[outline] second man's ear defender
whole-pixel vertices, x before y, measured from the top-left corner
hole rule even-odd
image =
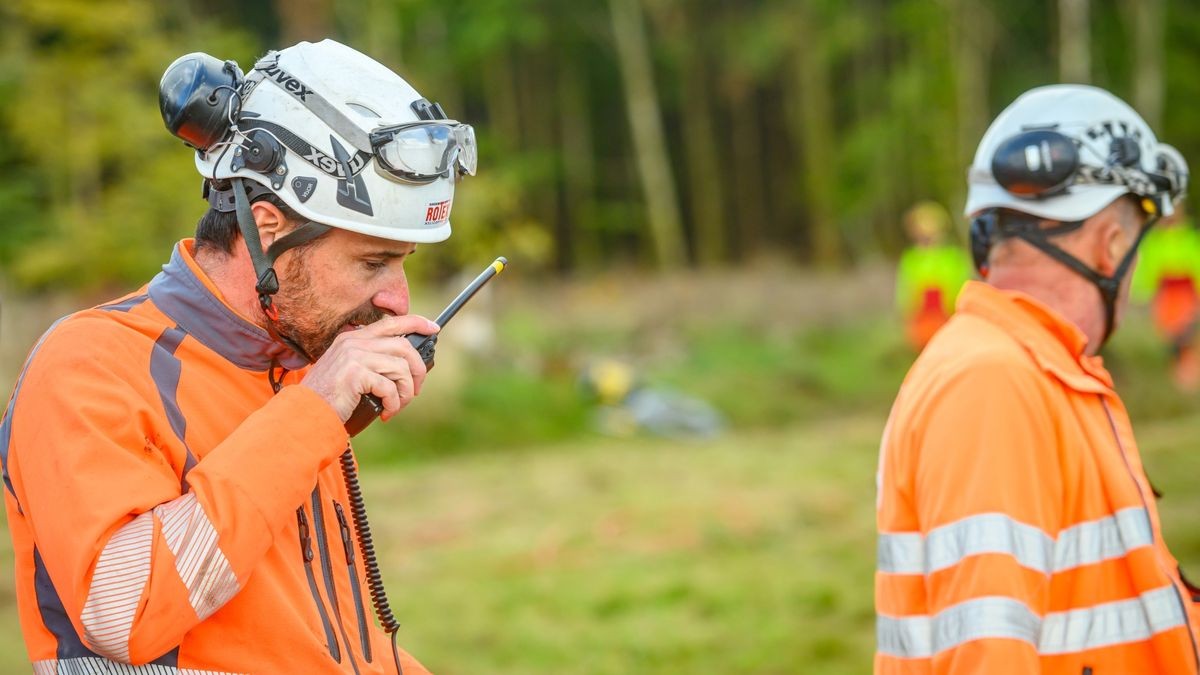
[[[1077,181],[1082,164],[1078,144],[1071,138],[1053,129],[1035,129],[1018,134],[1006,140],[997,147],[991,161],[991,169],[996,182],[1010,194],[1027,199],[1040,199],[1060,194]],[[1114,136],[1109,144],[1108,155],[1104,160],[1107,169],[1136,168],[1142,160],[1137,138],[1128,136]]]
[[[1005,141],[996,149],[991,162],[991,169],[997,183],[1011,194],[1031,199],[1049,196],[1063,191],[1072,181],[1079,166],[1079,152],[1073,140],[1057,131],[1049,130],[1035,130],[1019,134]]]
[[[971,219],[969,230],[969,241],[973,264],[981,278],[986,279],[988,275],[988,264],[990,252],[994,243],[996,228],[996,222],[998,215],[996,209],[989,209]]]

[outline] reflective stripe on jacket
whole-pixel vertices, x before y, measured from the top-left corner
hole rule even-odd
[[[1162,538],[1158,516],[1125,410],[1099,358],[1084,356],[1084,334],[1031,297],[968,281],[961,294],[957,312],[917,360],[901,388],[884,434],[879,465],[876,673],[1087,673],[1196,673],[1195,609]]]
[[[57,323],[33,349],[0,424],[0,451],[22,629],[35,673],[395,673],[390,640],[373,622],[359,552],[342,546],[350,507],[337,460],[348,439],[334,411],[311,390],[296,385],[304,371],[288,373],[281,393],[273,395],[266,370],[272,356],[294,362],[258,328],[228,306],[191,257],[192,242],[184,240],[152,283],[122,300],[71,315]],[[405,654],[404,675],[427,672]]]

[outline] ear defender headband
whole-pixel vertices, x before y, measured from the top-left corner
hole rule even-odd
[[[992,177],[1005,191],[1021,199],[1035,201],[1065,194],[1073,185],[1126,185],[1148,216],[1133,243],[1111,276],[1105,277],[1051,242],[1051,238],[1081,228],[1085,221],[1070,221],[1048,228],[1041,227],[1042,218],[1011,209],[988,208],[972,219],[969,230],[973,263],[982,278],[987,279],[990,250],[997,241],[1009,237],[1021,238],[1091,282],[1100,292],[1105,311],[1105,327],[1101,345],[1110,337],[1115,325],[1115,307],[1121,282],[1131,267],[1141,240],[1162,214],[1173,212],[1173,202],[1186,191],[1187,173],[1165,152],[1158,160],[1159,173],[1149,174],[1140,169],[1141,151],[1136,136],[1113,136],[1102,168],[1083,164],[1080,155],[1081,143],[1053,129],[1037,129],[1020,133],[1006,140],[997,147],[991,162]]]

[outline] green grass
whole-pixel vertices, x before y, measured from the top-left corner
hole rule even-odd
[[[851,418],[809,429],[752,433],[703,444],[603,440],[518,454],[469,456],[369,477],[374,526],[389,544],[382,558],[399,564],[389,569],[388,582],[404,620],[403,643],[438,673],[498,672],[584,674],[739,672],[770,673],[820,672],[861,673],[868,668],[872,642],[873,472],[881,418]]]

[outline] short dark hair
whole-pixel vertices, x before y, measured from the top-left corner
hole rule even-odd
[[[222,212],[210,207],[198,221],[195,233],[195,249],[198,251],[205,248],[218,250],[231,255],[235,244],[241,235],[238,228],[236,212]],[[262,194],[252,199],[251,203],[266,201],[277,207],[289,222],[305,220],[275,194]]]

